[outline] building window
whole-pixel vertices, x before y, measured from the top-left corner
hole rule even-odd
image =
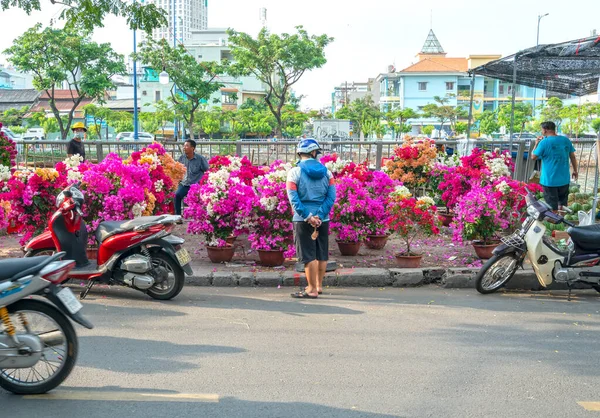
[[[453,91],[454,89],[454,82],[446,82],[446,90],[449,91]]]
[[[499,85],[499,93],[500,95],[504,94],[504,85]]]
[[[159,91],[155,91],[155,102],[159,102],[161,99],[161,92]]]
[[[222,93],[222,104],[226,104],[231,105],[236,104],[237,101],[235,96],[233,94],[229,93]]]
[[[427,82],[418,82],[418,87],[419,91],[426,91],[427,89]]]
[[[142,91],[142,96],[147,96],[147,91],[143,90],[145,91]]]

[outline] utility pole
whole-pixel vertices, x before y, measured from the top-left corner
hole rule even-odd
[[[539,38],[540,22],[542,18],[549,15],[549,13],[547,13],[543,15],[538,15],[537,33],[536,42],[536,49],[539,45]],[[536,97],[537,93],[537,88],[535,87],[534,86],[533,105],[532,115],[535,120]]]
[[[346,80],[345,85],[345,106],[348,106],[348,83]]]

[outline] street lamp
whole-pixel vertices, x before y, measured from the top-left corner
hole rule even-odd
[[[163,69],[163,70],[159,75],[159,83],[163,85],[165,85],[169,84],[169,76],[167,72]]]
[[[136,51],[137,47],[136,32],[135,26],[134,25],[133,36],[133,44],[134,42],[133,49],[133,76],[134,110],[133,120],[134,128],[134,141],[137,141],[139,136],[138,133],[138,112],[137,89],[137,72]]]
[[[536,49],[539,45],[539,38],[540,22],[542,18],[547,16],[550,14],[548,13],[547,13],[543,15],[538,15],[537,33],[536,42]],[[534,87],[533,105],[532,114],[535,119],[536,99],[537,87]]]

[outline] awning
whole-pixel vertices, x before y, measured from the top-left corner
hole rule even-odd
[[[588,38],[556,44],[542,45],[524,50],[510,56],[493,61],[471,70],[469,72],[513,83],[516,62],[516,84],[544,89],[548,91],[579,96],[594,94],[598,91],[598,80],[600,76],[600,35]]]

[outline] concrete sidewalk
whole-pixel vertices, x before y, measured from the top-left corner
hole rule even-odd
[[[350,269],[341,268],[326,274],[323,285],[331,287],[416,287],[431,284],[437,284],[444,288],[475,288],[475,277],[479,269],[471,268],[421,268],[415,269],[385,268],[356,268]],[[224,287],[233,286],[250,287],[254,286],[267,287],[289,286],[296,287],[306,285],[305,274],[287,270],[266,272],[240,271],[228,270],[220,265],[218,271],[211,270],[201,265],[192,265],[195,275],[186,277],[186,284],[193,286],[211,286]],[[532,269],[517,270],[515,275],[505,287],[509,289],[536,290],[544,290],[537,279]],[[546,289],[563,290],[567,289],[565,285],[560,283],[554,283]]]

